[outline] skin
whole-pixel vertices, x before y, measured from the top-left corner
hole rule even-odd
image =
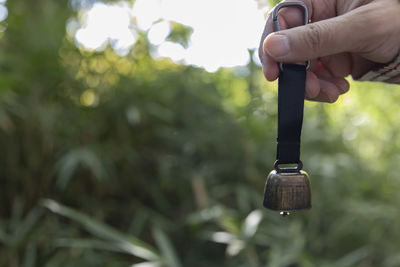
[[[349,75],[356,79],[370,70],[393,60],[399,52],[400,46],[400,0],[353,0],[304,0],[309,12],[309,24],[302,27],[303,15],[300,9],[294,7],[284,8],[279,11],[278,15],[281,31],[273,33],[272,13],[269,14],[262,37],[259,49],[259,56],[262,63],[264,75],[269,82],[278,79],[279,71],[277,62],[296,63],[311,60],[311,68],[307,71],[306,90],[306,99],[323,102],[334,103],[342,93],[343,94],[349,90],[349,84],[344,78]]]

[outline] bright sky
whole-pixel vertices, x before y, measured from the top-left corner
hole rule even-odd
[[[82,10],[80,20],[82,26],[75,32],[75,38],[77,43],[87,49],[101,50],[109,43],[121,56],[125,55],[137,39],[136,30],[148,31],[148,40],[157,47],[154,57],[168,57],[177,62],[199,66],[211,72],[215,71],[220,67],[231,67],[245,65],[249,62],[248,49],[257,48],[264,24],[264,15],[265,9],[258,8],[259,2],[266,3],[262,0],[136,0],[133,6],[125,2],[109,5],[98,3],[88,10]],[[171,29],[169,21],[174,21],[192,27],[193,31],[188,48],[184,48],[179,44],[171,42],[165,40]],[[137,29],[132,27],[132,20],[136,21]]]
[[[8,10],[4,5],[6,1],[7,0],[0,0],[0,21],[2,21],[6,19],[8,15]]]

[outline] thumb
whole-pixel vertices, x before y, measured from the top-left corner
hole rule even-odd
[[[354,23],[352,18],[345,15],[313,23],[269,34],[266,38],[263,45],[264,53],[270,56],[275,60],[281,62],[296,62],[310,60],[325,56],[331,55],[343,52],[349,52],[353,50],[365,34],[362,29],[354,29],[354,25],[358,25],[361,23]]]

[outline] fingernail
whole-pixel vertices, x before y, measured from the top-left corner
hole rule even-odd
[[[289,52],[289,41],[287,37],[288,36],[277,34],[272,34],[266,38],[266,51],[270,56],[275,57],[281,57],[286,56]]]

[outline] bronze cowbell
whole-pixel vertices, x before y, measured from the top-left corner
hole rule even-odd
[[[275,170],[270,172],[266,181],[264,192],[264,198],[263,205],[267,208],[281,212],[281,214],[285,215],[289,214],[289,212],[305,210],[311,208],[311,192],[309,179],[307,173],[301,169],[301,163],[300,161],[298,168],[279,168],[275,163]]]

